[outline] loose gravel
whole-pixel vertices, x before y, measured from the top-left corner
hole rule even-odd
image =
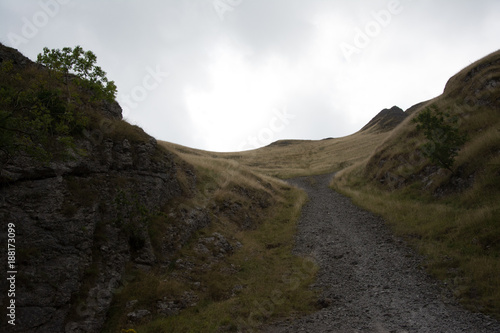
[[[401,240],[393,235],[382,219],[356,206],[347,198],[327,187],[333,174],[310,177],[303,177],[290,180],[292,184],[304,189],[309,197],[309,202],[304,206],[300,220],[295,250],[297,254],[314,258],[320,268],[314,288],[319,288],[321,295],[319,302],[323,308],[315,313],[304,317],[278,322],[263,328],[261,332],[337,332],[341,333],[376,332],[407,333],[413,332],[486,333],[500,332],[500,322],[481,314],[472,313],[462,308],[442,284],[426,274],[422,267],[422,259]]]

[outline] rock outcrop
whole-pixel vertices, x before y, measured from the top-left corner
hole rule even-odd
[[[408,116],[400,107],[394,106],[389,109],[385,109],[380,112],[366,125],[360,131],[373,130],[383,132],[387,132],[392,130],[404,120]]]
[[[0,244],[7,244],[7,223],[13,223],[15,231],[16,265],[15,296],[15,327],[2,320],[0,331],[31,333],[64,332],[96,332],[101,331],[115,291],[120,287],[127,262],[146,270],[156,264],[168,265],[169,261],[192,234],[210,223],[209,214],[201,209],[186,210],[179,213],[163,240],[161,257],[153,247],[148,225],[151,216],[163,210],[170,200],[192,195],[197,180],[192,168],[158,145],[155,139],[142,133],[144,139],[123,138],[113,133],[113,126],[82,135],[76,142],[77,149],[86,153],[76,154],[69,161],[55,161],[45,164],[25,156],[17,156],[7,163],[0,173],[0,216],[4,230],[0,234]],[[102,115],[103,122],[112,122],[121,119],[121,109],[117,103],[103,103],[101,109],[95,110]],[[17,52],[1,46],[0,59],[4,61],[10,59],[19,66],[31,63]],[[0,283],[3,297],[7,296],[8,282],[4,277]],[[7,264],[7,251],[1,251],[0,261]],[[173,240],[169,239],[170,235],[182,235]],[[7,305],[4,298],[1,305],[5,309]],[[182,184],[178,179],[182,173]]]

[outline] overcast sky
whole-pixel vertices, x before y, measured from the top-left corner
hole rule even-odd
[[[124,110],[124,117],[158,139],[211,151],[233,151],[257,148],[279,139],[318,139],[344,136],[356,132],[381,110],[396,105],[404,109],[441,94],[447,80],[467,65],[500,48],[500,1],[496,0],[255,0],[160,0],[137,1],[101,0],[0,0],[0,42],[17,49],[34,61],[44,47],[55,48],[78,45],[97,54],[98,63],[118,86],[118,99]]]

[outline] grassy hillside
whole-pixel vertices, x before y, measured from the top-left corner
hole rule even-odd
[[[417,107],[411,114],[373,153],[368,159],[341,171],[333,181],[334,188],[352,197],[356,203],[385,217],[397,233],[405,237],[428,257],[428,269],[436,276],[444,281],[465,304],[473,309],[488,312],[500,316],[500,186],[500,50],[466,68],[450,79],[442,95]],[[427,141],[412,120],[429,107],[448,113],[457,120],[455,127],[469,139],[461,148],[450,171],[435,165],[424,155],[422,145]]]
[[[357,204],[384,217],[398,235],[403,236],[428,258],[428,270],[446,283],[458,298],[473,309],[499,315],[500,311],[500,227],[499,223],[500,207],[500,52],[495,52],[464,69],[449,80],[442,95],[432,100],[420,103],[406,111],[406,118],[394,129],[381,126],[391,122],[377,116],[361,131],[347,137],[317,141],[295,140],[284,140],[256,150],[237,153],[213,153],[196,150],[168,143],[163,143],[186,160],[224,161],[231,166],[227,171],[241,168],[276,177],[285,178],[339,171],[331,186],[351,197]],[[427,140],[412,120],[429,107],[451,115],[447,119],[455,118],[457,122],[453,126],[468,139],[460,149],[451,170],[441,168],[424,155],[422,146]]]
[[[208,210],[211,216],[211,224],[196,235],[191,242],[182,249],[173,264],[166,269],[159,268],[147,273],[131,270],[132,280],[117,297],[106,332],[112,332],[127,325],[126,309],[128,300],[134,299],[149,306],[153,312],[159,295],[171,295],[169,300],[181,299],[183,303],[186,293],[195,295],[191,305],[174,316],[157,316],[151,321],[145,321],[133,327],[139,332],[214,332],[250,330],[259,326],[271,318],[288,316],[292,313],[306,313],[315,309],[316,293],[308,288],[318,269],[312,261],[292,255],[296,225],[302,205],[307,201],[305,194],[280,180],[256,173],[250,169],[229,160],[214,157],[209,153],[200,151],[199,154],[180,154],[181,158],[196,169],[197,187],[193,197],[169,203],[165,216],[157,217],[153,225],[160,226],[183,211]],[[222,255],[218,244],[206,243],[219,234],[231,244],[232,248]],[[171,144],[161,143],[167,150],[171,150]],[[204,252],[205,245],[210,252]]]
[[[188,161],[196,168],[197,185],[196,196],[169,203],[165,210],[165,215],[154,217],[151,224],[152,232],[160,235],[165,232],[164,226],[174,222],[179,215],[193,210],[209,210],[211,224],[203,229],[182,249],[169,267],[157,267],[148,272],[129,268],[129,281],[117,295],[110,313],[110,319],[104,332],[115,332],[122,327],[133,328],[138,332],[231,332],[243,330],[252,330],[271,319],[314,310],[317,295],[307,287],[311,284],[318,269],[313,261],[292,255],[297,220],[306,198],[303,192],[292,188],[281,181],[257,174],[226,161],[199,158]],[[131,324],[126,315],[131,311],[126,304],[132,300],[137,300],[137,306],[152,312],[162,311],[157,304],[172,304],[173,310],[167,309],[167,315],[159,315]],[[220,242],[219,235],[229,243]]]
[[[239,232],[229,226],[227,220],[219,220],[207,233],[217,231],[248,246],[225,263],[249,268],[233,275],[239,281],[253,281],[240,297],[214,301],[208,292],[207,302],[176,317],[154,321],[140,328],[147,332],[166,331],[167,326],[181,331],[193,326],[205,330],[221,326],[231,329],[256,318],[255,324],[265,321],[268,315],[259,304],[271,306],[271,315],[284,316],[298,310],[305,311],[312,309],[313,295],[307,292],[307,284],[313,276],[315,269],[303,271],[304,260],[290,256],[296,219],[305,198],[294,191],[289,192],[275,177],[284,179],[299,176],[340,171],[333,184],[335,188],[352,197],[356,203],[381,215],[388,220],[396,233],[405,237],[428,257],[428,269],[437,277],[443,279],[463,302],[477,310],[499,314],[499,234],[498,224],[499,208],[499,154],[498,53],[466,68],[450,80],[443,95],[433,100],[418,104],[406,112],[406,119],[393,130],[395,124],[379,115],[364,130],[346,137],[316,141],[296,140],[283,140],[253,151],[230,153],[217,153],[198,150],[166,142],[159,143],[164,147],[195,167],[200,181],[198,195],[187,205],[200,205],[204,207],[226,206],[238,203],[248,215],[254,208],[249,204],[260,196],[270,195],[277,208],[276,212],[268,210],[261,216],[262,226],[254,231]],[[460,131],[467,134],[469,140],[461,150],[451,171],[432,165],[419,149],[426,140],[411,120],[431,104],[458,117]],[[294,271],[303,283],[298,290],[290,290],[278,276]],[[277,291],[287,290],[287,308],[275,305],[269,295]],[[212,278],[229,283],[225,274],[216,273]],[[255,276],[270,276],[265,280],[245,276],[252,270]],[[184,249],[186,257],[192,257],[193,247]],[[276,224],[279,220],[291,223]]]
[[[346,137],[316,141],[312,140],[286,140],[278,141],[268,146],[255,150],[232,153],[215,153],[197,150],[169,143],[162,143],[167,147],[175,151],[185,159],[190,160],[201,158],[223,159],[229,161],[233,164],[250,168],[256,172],[284,179],[301,176],[321,174],[337,171],[348,166],[367,158],[382,141],[388,136],[389,132],[379,131],[376,127],[366,131],[361,131]]]

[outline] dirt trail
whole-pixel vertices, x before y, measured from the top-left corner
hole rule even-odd
[[[263,332],[335,332],[341,333],[366,332],[389,332],[394,333],[413,332],[454,333],[463,332],[471,333],[500,332],[500,323],[483,315],[470,313],[459,306],[440,283],[429,277],[421,267],[421,259],[401,241],[394,237],[380,218],[353,205],[349,199],[328,188],[332,174],[293,179],[289,182],[306,190],[310,200],[304,207],[300,221],[295,250],[297,254],[313,256],[320,267],[315,286],[322,291],[321,302],[325,308],[315,313],[299,319],[276,323],[263,329]]]

